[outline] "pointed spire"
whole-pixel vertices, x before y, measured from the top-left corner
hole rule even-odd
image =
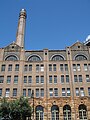
[[[24,48],[24,44],[25,32],[26,18],[27,14],[26,16],[26,10],[25,9],[21,9],[19,16],[18,26],[17,30],[16,39],[16,44],[23,48]]]

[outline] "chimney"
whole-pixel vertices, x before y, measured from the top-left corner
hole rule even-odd
[[[23,48],[24,48],[24,44],[25,32],[26,18],[27,14],[26,16],[26,10],[25,9],[21,9],[19,16],[18,26],[17,30],[16,39],[16,44]]]

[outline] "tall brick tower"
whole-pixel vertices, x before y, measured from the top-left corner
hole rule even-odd
[[[26,10],[25,9],[21,9],[19,16],[18,27],[16,37],[16,44],[23,48],[24,48],[24,44],[25,32],[26,18],[27,14],[26,16]]]

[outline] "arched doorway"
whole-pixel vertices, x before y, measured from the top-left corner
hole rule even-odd
[[[79,105],[79,109],[78,107],[79,111],[79,119],[82,120],[87,120],[87,109],[85,105],[83,104]]]
[[[63,108],[63,114],[64,120],[71,120],[71,107],[69,105],[65,105]]]
[[[51,115],[52,119],[50,120],[59,120],[59,107],[57,105],[53,105],[51,108]]]
[[[36,106],[36,120],[44,120],[44,110],[42,106],[41,105],[37,105],[39,106]]]

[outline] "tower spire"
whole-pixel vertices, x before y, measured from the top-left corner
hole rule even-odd
[[[24,48],[24,42],[25,32],[26,18],[27,14],[26,16],[26,10],[25,9],[21,9],[19,16],[18,26],[17,30],[16,39],[16,44],[23,48]]]

